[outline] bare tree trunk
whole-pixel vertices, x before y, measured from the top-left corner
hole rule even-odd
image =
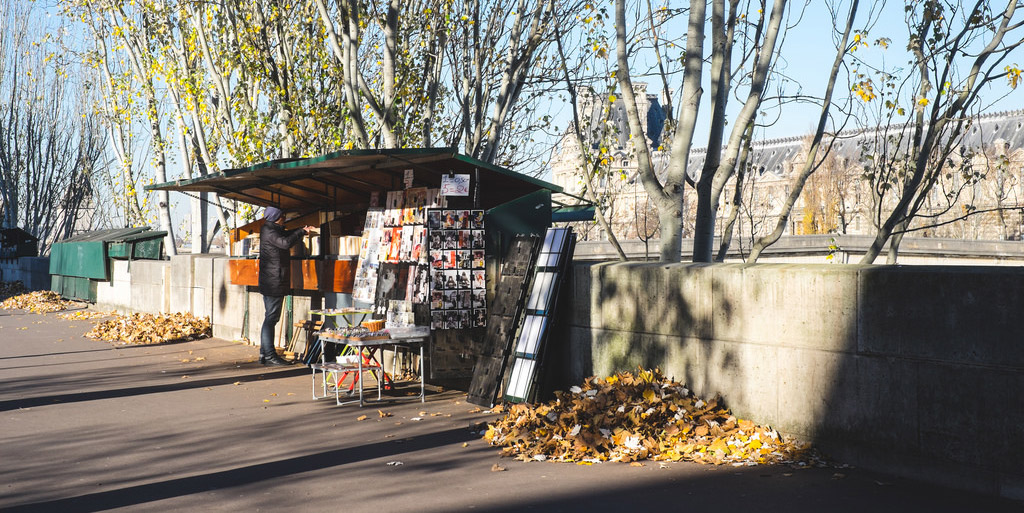
[[[907,227],[907,222],[903,222],[897,227],[897,231],[892,235],[889,241],[889,247],[886,264],[893,265],[897,264],[899,249]]]
[[[660,236],[659,260],[667,262],[679,262],[681,257],[682,206],[683,188],[686,178],[688,157],[691,146],[702,90],[700,85],[703,65],[703,50],[706,3],[702,2],[691,4],[688,25],[681,112],[671,148],[671,155],[664,184],[660,183],[654,170],[644,131],[641,125],[629,69],[630,65],[627,56],[627,38],[625,24],[625,0],[615,0],[615,11],[617,67],[616,75],[626,108],[632,139],[637,156],[639,173],[645,190],[658,209]]]
[[[744,105],[732,123],[732,130],[721,162],[711,177],[703,172],[697,187],[697,213],[695,221],[695,229],[693,262],[711,262],[715,225],[720,194],[735,168],[744,130],[755,114],[761,102],[764,89],[766,85],[784,12],[787,4],[786,0],[775,0],[764,34],[763,42],[756,55],[749,90]],[[727,51],[731,50],[731,46],[727,45]],[[760,40],[759,34],[754,40]],[[709,153],[715,149],[709,147]]]
[[[731,245],[734,234],[734,227],[737,220],[742,204],[742,193],[748,167],[750,166],[748,162],[756,116],[749,124],[744,139],[743,149],[740,156],[736,174],[735,185],[732,204],[729,215],[724,225],[722,237],[717,255],[714,260],[718,262],[723,262]]]

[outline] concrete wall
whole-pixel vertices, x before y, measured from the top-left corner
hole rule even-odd
[[[29,291],[41,290],[49,290],[51,285],[49,271],[49,257],[20,257],[9,259],[0,259],[0,281],[9,282],[21,281]]]
[[[228,279],[226,257],[218,255],[177,255],[165,261],[138,260],[134,261],[112,261],[111,281],[97,283],[97,309],[124,312],[163,313],[187,312],[197,316],[210,318],[214,336],[223,339],[258,343],[260,327],[264,313],[262,296],[257,291],[248,291],[246,287],[231,284]],[[306,296],[293,296],[293,320],[308,319],[313,298]],[[284,322],[278,324],[277,345],[284,346],[282,339]],[[282,321],[287,321],[283,314]]]
[[[658,367],[704,396],[721,395],[736,414],[813,441],[843,461],[889,473],[1024,500],[1024,336],[1024,271],[1012,267],[894,267],[845,265],[605,263],[575,265],[564,330],[568,344],[564,373],[569,382],[620,371]]]

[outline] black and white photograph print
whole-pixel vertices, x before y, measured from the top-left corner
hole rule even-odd
[[[472,310],[474,313],[473,327],[486,327],[486,310],[482,308]]]
[[[468,290],[460,290],[457,297],[456,309],[467,309],[472,307],[472,291],[467,289]]]
[[[474,230],[472,236],[472,249],[485,249],[485,242],[486,238],[484,230]]]
[[[444,312],[440,310],[436,310],[431,312],[431,329],[437,330],[440,329],[446,329],[444,314]]]
[[[444,300],[443,305],[444,309],[449,311],[455,308],[458,300],[457,298],[458,294],[458,290],[444,290]]]
[[[441,270],[434,269],[433,271],[432,288],[435,290],[446,290],[446,276],[445,271]]]
[[[458,279],[459,279],[457,270],[446,270],[445,273],[446,277],[444,290],[454,290],[459,288]]]
[[[486,308],[486,289],[472,289],[472,304],[473,308]]]
[[[469,328],[473,327],[472,317],[471,319],[472,309],[466,309],[464,310],[458,310],[459,314],[459,323],[462,328]]]
[[[444,249],[443,232],[438,230],[431,230],[429,237],[429,247],[431,251]]]
[[[461,269],[470,269],[472,263],[471,256],[471,252],[467,250],[458,250],[457,253],[457,259],[456,268]]]
[[[448,310],[445,312],[446,324],[449,329],[461,329],[462,327],[459,320],[459,310]]]
[[[454,230],[446,230],[442,231],[444,244],[443,249],[447,249],[452,250],[457,249],[458,245],[458,231]]]
[[[472,282],[471,271],[465,270],[457,270],[457,287],[461,289],[470,289],[472,286]]]
[[[440,230],[442,225],[441,220],[442,216],[440,210],[429,210],[428,213],[427,225],[430,230]]]

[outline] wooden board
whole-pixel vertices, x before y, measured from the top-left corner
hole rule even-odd
[[[318,290],[324,292],[330,292],[351,293],[355,275],[355,260],[316,260],[304,259],[291,261],[291,280],[292,288],[296,290]],[[259,266],[258,259],[229,259],[227,263],[229,280],[233,285],[258,286],[258,272]]]

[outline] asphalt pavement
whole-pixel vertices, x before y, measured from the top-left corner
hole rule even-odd
[[[519,461],[503,457],[469,427],[496,418],[467,402],[463,391],[429,387],[425,404],[408,397],[414,390],[400,388],[382,404],[336,406],[332,400],[313,400],[310,371],[300,366],[267,368],[256,363],[257,348],[230,341],[210,339],[153,346],[126,346],[84,338],[91,322],[66,320],[56,315],[0,310],[0,511],[243,511],[446,512],[578,511],[983,512],[1024,511],[1022,504],[923,484],[853,468],[734,467],[648,462],[639,467],[614,463],[590,465]]]

